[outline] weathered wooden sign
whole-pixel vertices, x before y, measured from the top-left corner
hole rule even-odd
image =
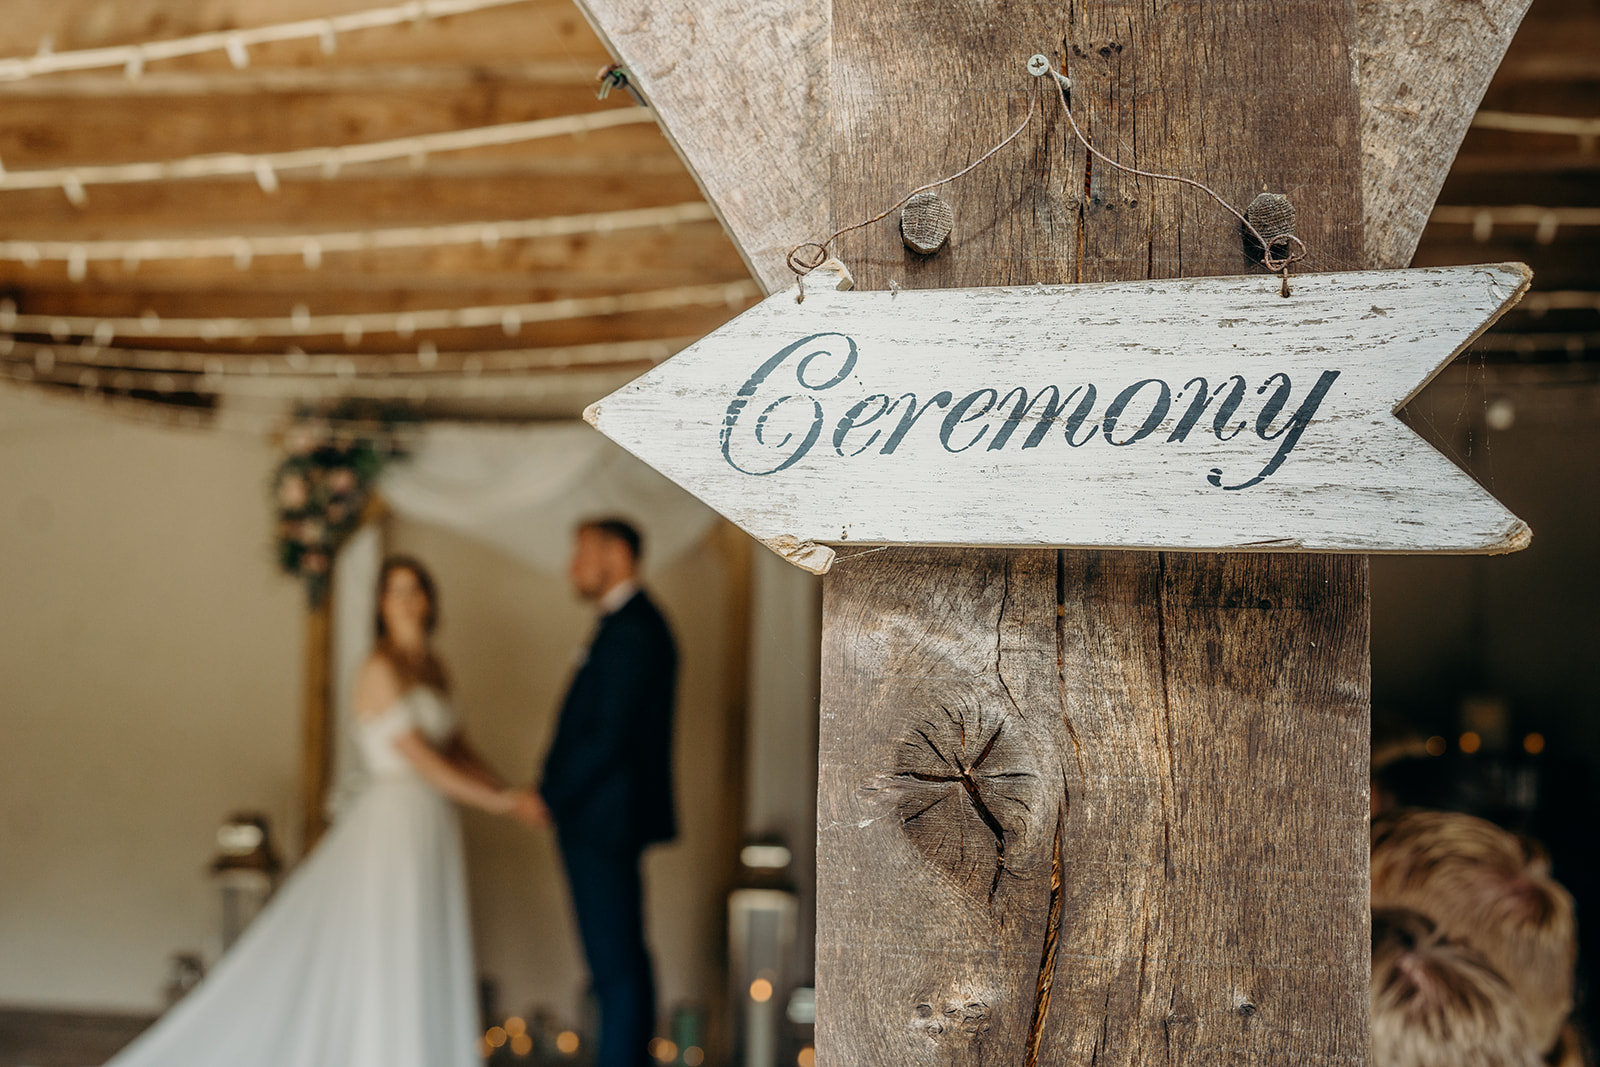
[[[1301,276],[1284,300],[1276,278],[1260,276],[1074,286],[880,292],[780,292],[588,410],[589,422],[775,550],[808,569],[826,571],[834,555],[828,543],[1174,548],[1200,550],[1498,553],[1526,546],[1529,528],[1395,417],[1395,412],[1526,291],[1531,275],[1521,264]]]

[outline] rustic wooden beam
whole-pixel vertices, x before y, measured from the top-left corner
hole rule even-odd
[[[334,93],[499,91],[534,86],[594,87],[596,80],[596,64],[588,59],[550,59],[531,62],[508,62],[467,65],[456,63],[371,64],[358,67],[338,66],[251,67],[243,71],[149,71],[133,81],[120,71],[109,73],[62,74],[10,82],[0,81],[0,99],[67,98],[82,100],[112,100],[128,98],[256,96],[278,94],[330,94]]]
[[[418,19],[393,26],[338,34],[333,55],[326,54],[319,38],[251,46],[252,67],[272,65],[359,65],[404,59],[441,63],[481,64],[490,57],[567,59],[595,48],[595,41],[568,0],[534,0],[447,17]],[[16,5],[0,28],[0,57],[33,55],[46,41],[53,52],[126,45],[341,15],[394,6],[393,0],[229,0],[215,4],[175,3],[170,0],[121,0],[109,6],[97,0],[64,0],[58,3]],[[148,63],[145,71],[210,70],[224,73],[233,69],[225,53],[214,53]]]
[[[7,239],[67,240],[268,233],[432,224],[584,213],[687,202],[697,198],[699,192],[659,133],[649,126],[636,126],[594,135],[574,154],[551,141],[536,158],[455,170],[442,159],[424,172],[341,173],[340,179],[284,180],[276,194],[266,195],[251,181],[217,179],[94,188],[87,209],[74,208],[57,189],[6,192],[6,204],[17,216],[5,233]],[[119,221],[115,230],[105,225],[111,217]]]
[[[752,273],[770,293],[793,281],[784,259],[790,247],[825,230],[829,203],[815,176],[826,171],[829,141],[828,4],[817,0],[576,0],[611,53],[625,64],[654,107],[662,126],[717,209]]]
[[[472,300],[489,303],[519,302],[536,293],[552,296],[580,296],[747,280],[748,274],[720,226],[711,220],[667,228],[503,241],[491,250],[472,245],[327,254],[316,269],[308,269],[301,256],[260,256],[241,271],[227,258],[145,260],[131,270],[119,260],[90,261],[81,281],[73,282],[63,261],[31,266],[16,260],[0,261],[0,284],[27,289],[27,307],[77,314],[152,300],[163,315],[177,318],[218,314],[218,298],[226,297],[228,313],[240,313],[252,303],[276,314],[315,291],[315,306],[351,310],[451,305]]]
[[[1362,176],[1366,225],[1363,264],[1370,267],[1403,267],[1410,263],[1430,213],[1478,106],[1532,0],[1487,0],[1467,7],[1450,0],[1428,0],[1403,6],[1376,0],[1359,0]]]
[[[208,94],[164,99],[160,104],[163,122],[149,122],[150,100],[135,97],[99,99],[88,107],[80,97],[21,97],[6,102],[7,121],[0,142],[11,181],[25,171],[75,166],[172,161],[194,156],[236,152],[251,155],[295,150],[357,146],[419,136],[547,119],[600,115],[623,124],[649,125],[649,119],[623,95],[599,103],[588,85],[522,85],[496,89],[480,85],[458,92],[437,92],[427,89],[295,95],[266,107],[249,98]],[[611,128],[600,127],[467,150],[474,155],[501,152],[517,157],[544,154],[548,143],[568,152]],[[280,180],[326,181],[324,173],[314,167],[285,172]],[[90,203],[103,186],[88,183]],[[414,165],[401,155],[399,172]],[[441,158],[460,153],[442,150]]]
[[[1244,1062],[1361,1063],[1366,1055],[1367,566],[1361,557],[891,549],[842,555],[825,583],[818,899],[818,1057],[824,1063],[1144,1064],[1161,1055]],[[832,213],[839,222],[869,217],[913,185],[955,171],[1011,131],[1027,111],[1026,56],[1048,51],[1072,78],[1078,120],[1114,159],[1199,179],[1240,205],[1265,186],[1292,196],[1317,270],[1356,267],[1361,257],[1358,108],[1350,59],[1356,23],[1353,1],[1296,3],[1292,19],[1254,8],[1164,16],[1142,4],[1108,0],[1054,14],[1020,2],[940,5],[935,18],[913,5],[834,0]],[[1032,130],[988,165],[945,191],[957,219],[948,249],[924,260],[904,250],[891,222],[857,232],[837,247],[861,288],[985,285],[1239,273],[1251,268],[1236,222],[1201,195],[1089,165],[1048,96]],[[1293,80],[1218,75],[1258,70],[1263,55]],[[988,508],[1023,502],[973,500],[973,522]]]
[[[300,795],[302,853],[310,852],[327,828],[326,802],[332,767],[332,755],[334,748],[331,661],[332,639],[332,612],[326,597],[321,604],[310,607],[305,617],[305,628]]]

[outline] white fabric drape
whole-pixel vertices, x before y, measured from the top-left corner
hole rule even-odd
[[[407,459],[390,465],[378,489],[397,515],[446,527],[485,542],[537,569],[561,573],[570,553],[573,527],[585,519],[617,515],[638,525],[645,538],[644,573],[664,567],[700,541],[715,520],[714,512],[584,423],[573,422],[511,428],[444,425],[427,428]]]
[[[375,589],[384,549],[381,527],[369,524],[355,533],[340,550],[332,575],[331,668],[334,727],[333,773],[324,813],[335,821],[368,783],[357,749],[353,704],[356,678],[374,642]]]

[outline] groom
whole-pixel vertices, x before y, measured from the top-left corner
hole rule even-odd
[[[555,827],[567,872],[579,930],[600,1011],[600,1032],[595,1067],[640,1067],[649,1061],[647,1045],[654,1032],[655,991],[643,927],[640,857],[647,844],[670,840],[676,835],[671,772],[672,723],[677,664],[675,644],[662,614],[636,583],[641,535],[626,521],[605,518],[579,527],[568,575],[577,594],[597,606],[601,618],[586,657],[567,691],[539,789]]]

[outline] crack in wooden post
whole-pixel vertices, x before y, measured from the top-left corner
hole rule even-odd
[[[888,547],[825,579],[818,869],[817,1056],[832,1063],[934,1067],[1124,1067],[1161,1061],[1359,1065],[1365,1057],[1365,979],[1362,975],[1365,565],[1327,557],[1244,558],[1082,550]],[[867,218],[910,173],[948,174],[952,158],[972,158],[1019,119],[1027,86],[1008,94],[1001,72],[1058,40],[1085,133],[1132,163],[1196,177],[1238,199],[1269,185],[1303,204],[1300,236],[1316,249],[1320,270],[1352,267],[1360,248],[1359,131],[1351,56],[1356,14],[1350,0],[1314,0],[1283,19],[1269,9],[1187,8],[1176,14],[1115,0],[1043,8],[1007,2],[940,6],[833,0],[829,207],[838,218]],[[948,250],[914,259],[889,226],[850,233],[836,247],[862,290],[1011,286],[1237,274],[1250,268],[1230,227],[1162,182],[1148,189],[1073,148],[1062,128],[1040,128],[1016,166],[964,191]],[[1236,81],[1216,92],[1216,70],[1244,69],[1264,53],[1292,56],[1293,87]],[[1277,104],[1287,100],[1320,137],[1286,141]],[[949,1027],[968,1001],[988,1005],[982,1036]],[[972,497],[972,525],[1028,498]],[[1248,1019],[1233,1008],[1240,987],[1260,1010]],[[936,465],[927,473],[929,494],[941,492]],[[979,813],[969,783],[1004,837]]]
[[[1043,1039],[1045,1023],[1049,1010],[1063,915],[1063,838],[1066,813],[1064,809],[1058,816],[1055,833],[1045,935],[1035,993],[1035,1001],[1024,1058],[1024,1067],[1037,1067],[1040,1046]],[[1064,805],[1071,803],[1064,793]]]

